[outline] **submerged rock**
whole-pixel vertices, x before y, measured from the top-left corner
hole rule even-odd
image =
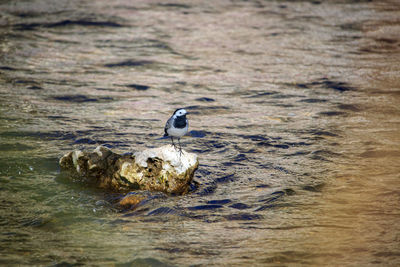
[[[167,193],[182,194],[186,193],[192,180],[199,163],[196,155],[185,151],[181,154],[170,145],[166,145],[158,148],[148,149],[141,152],[137,152],[133,155],[123,155],[117,154],[105,147],[99,146],[92,152],[88,152],[77,150],[68,153],[61,158],[59,163],[63,171],[68,171],[73,176],[94,184],[101,188],[109,189],[114,191],[125,192],[139,189],[153,191],[159,191]]]

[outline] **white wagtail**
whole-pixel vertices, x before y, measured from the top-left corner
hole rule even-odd
[[[176,147],[174,143],[174,137],[178,139],[179,148],[179,152],[182,153],[182,148],[180,142],[180,138],[185,135],[188,131],[188,125],[189,127],[188,121],[186,117],[187,112],[184,108],[180,108],[176,110],[175,110],[174,114],[170,117],[166,123],[164,130],[165,132],[164,137],[168,137],[167,136],[171,137],[172,143],[172,144],[176,150]]]

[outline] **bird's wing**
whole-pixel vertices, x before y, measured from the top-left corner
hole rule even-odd
[[[171,119],[170,117],[166,123],[164,130],[165,132],[164,136],[168,136],[168,131],[167,133],[168,129],[170,129],[172,127],[173,121],[173,117],[171,117]]]

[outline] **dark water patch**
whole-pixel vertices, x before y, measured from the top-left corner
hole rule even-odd
[[[202,190],[197,193],[197,194],[201,196],[211,195],[212,194],[215,192],[217,188],[217,184],[215,183],[209,183],[207,184],[206,184],[204,188],[200,189]]]
[[[216,100],[211,98],[205,97],[200,97],[202,98],[198,98],[194,99],[197,101],[204,102],[213,102]]]
[[[261,135],[237,135],[240,137],[245,139],[249,139],[253,141],[265,141],[269,140],[269,137]]]
[[[145,207],[138,209],[132,212],[126,213],[123,215],[121,216],[124,217],[129,217],[140,216],[144,215],[143,216],[150,211],[150,208],[148,207]],[[122,210],[122,212],[128,211],[126,210]]]
[[[273,106],[287,108],[291,108],[295,106],[291,104],[276,103],[271,103]]]
[[[67,117],[58,115],[51,115],[47,116],[48,119],[55,120],[62,120],[67,119]]]
[[[311,129],[313,130],[309,130],[309,134],[310,133],[315,136],[327,136],[334,137],[338,136],[337,134],[327,131],[316,129]]]
[[[326,150],[315,150],[317,151],[312,151],[310,154],[310,158],[316,160],[326,161],[330,161],[329,158],[333,158],[342,157],[344,156],[341,154]]]
[[[248,205],[243,203],[236,203],[229,206],[230,207],[236,209],[242,210],[244,209],[248,209],[252,207]]]
[[[123,141],[111,140],[98,140],[94,142],[96,143],[91,143],[94,144],[98,144],[106,147],[111,149],[118,148],[130,147],[131,144],[127,143]],[[138,144],[141,142],[137,142]]]
[[[257,145],[260,146],[264,146],[277,148],[282,149],[288,149],[290,146],[286,144],[274,144],[270,142],[266,141],[261,141],[263,142],[258,142]]]
[[[285,99],[294,98],[298,98],[299,96],[300,95],[286,94],[275,94],[270,98],[277,99]]]
[[[263,218],[263,216],[257,214],[245,213],[240,213],[236,214],[232,214],[224,216],[223,216],[225,219],[234,221],[235,220],[246,220],[244,221],[258,220]]]
[[[267,184],[259,184],[261,185],[256,185],[256,188],[270,188],[271,186]]]
[[[212,141],[208,141],[207,144],[212,146],[213,148],[217,148],[217,149],[226,147],[229,144],[226,142],[222,142],[215,140],[210,140]]]
[[[192,151],[190,152],[200,154],[209,153],[213,151],[209,148],[204,149],[204,148],[194,148],[190,150]]]
[[[141,67],[156,64],[156,62],[155,61],[143,60],[126,60],[124,61],[123,61],[115,63],[109,63],[104,65],[104,66],[109,68],[120,67]]]
[[[375,41],[386,43],[391,44],[395,44],[399,42],[399,40],[397,39],[382,37],[384,38],[374,38]]]
[[[256,153],[260,152],[256,150],[257,149],[251,148],[246,148],[240,147],[236,145],[234,147],[238,152],[246,154]]]
[[[303,89],[308,88],[309,88],[309,85],[304,83],[296,83],[295,86],[299,88],[305,88]]]
[[[302,187],[302,189],[307,191],[314,192],[322,192],[322,190],[325,186],[325,184],[321,183],[322,184],[312,185],[306,185]]]
[[[335,81],[330,80],[327,78],[322,78],[315,81],[308,83],[302,83],[296,84],[296,87],[303,89],[311,88],[310,89],[317,87],[318,88],[322,88],[331,89],[340,92],[353,91],[356,89],[345,82]],[[291,86],[291,83],[286,85]],[[308,100],[302,100],[305,102]]]
[[[201,205],[190,207],[187,208],[190,210],[212,210],[216,209],[223,208],[223,205],[219,205],[213,204],[215,205],[209,204],[211,205]]]
[[[167,207],[161,207],[159,208],[158,208],[149,212],[147,215],[149,216],[160,215],[170,215],[179,213],[177,211],[177,210]]]
[[[170,253],[181,253],[185,252],[190,251],[190,248],[186,247],[178,247],[180,248],[176,247],[156,247],[153,249],[163,251]]]
[[[123,27],[125,26],[119,23],[108,21],[102,21],[80,20],[72,20],[66,19],[68,20],[63,20],[58,22],[50,23],[23,23],[15,24],[14,27],[17,30],[21,31],[30,30],[34,30],[37,28],[52,28],[67,27],[71,26],[90,27],[112,27],[114,28],[119,27]]]
[[[144,49],[148,48],[151,49],[151,54],[157,53],[161,53],[177,55],[190,59],[190,57],[182,54],[173,49],[170,45],[165,42],[161,41],[157,39],[140,39],[135,42],[139,45],[137,47],[140,49]]]
[[[205,202],[209,205],[212,204],[212,205],[216,204],[221,205],[227,204],[233,202],[229,199],[223,199],[221,200],[212,200]]]
[[[277,208],[279,206],[275,204],[267,204],[269,205],[264,205],[260,207],[255,209],[254,211],[257,212],[257,211],[261,211],[269,209]]]
[[[332,89],[340,92],[351,91],[355,90],[355,88],[344,82],[332,81],[326,78],[323,78],[318,81],[311,83],[313,85],[319,85],[328,89]]]
[[[359,21],[355,21],[355,22],[344,23],[340,25],[338,25],[340,29],[347,31],[356,31],[357,33],[359,32],[363,32],[364,26],[364,22]],[[358,2],[360,2],[359,0]]]
[[[240,163],[236,161],[226,161],[228,162],[224,162],[221,164],[225,167],[238,166],[244,166],[247,164],[245,163]]]
[[[7,66],[0,66],[0,70],[14,71],[18,70],[17,69]]]
[[[306,151],[295,151],[297,152],[286,154],[284,155],[286,156],[302,156],[310,154],[312,152]]]
[[[301,141],[299,142],[285,142],[285,144],[291,147],[299,147],[308,146],[312,145],[312,143],[308,143]]]
[[[246,98],[257,98],[265,96],[269,96],[274,95],[279,93],[274,91],[270,91],[268,92],[257,92],[249,96],[246,96]]]
[[[360,108],[355,105],[349,104],[340,104],[336,106],[340,109],[347,110],[355,112],[359,112],[360,110]]]
[[[218,183],[224,183],[231,182],[235,180],[235,174],[228,174],[230,175],[226,175],[215,179],[215,182]]]
[[[126,85],[126,87],[132,88],[136,90],[143,91],[147,90],[151,87],[150,86],[137,84],[130,84]]]
[[[200,174],[204,176],[204,177],[208,177],[207,176],[212,174],[213,173],[209,170],[205,168],[213,168],[213,167],[206,165],[204,165],[200,163],[200,167],[199,168],[196,172],[198,174]]]
[[[303,99],[299,100],[299,102],[312,103],[323,103],[328,101],[324,99],[308,98],[310,99]]]
[[[346,112],[338,111],[328,111],[326,112],[321,112],[317,114],[319,115],[332,117],[330,116],[344,116],[348,114]]]
[[[243,153],[239,154],[233,158],[233,161],[237,162],[244,161],[248,161],[248,159],[245,154],[241,154]]]
[[[288,188],[284,189],[283,191],[286,195],[291,196],[296,194],[296,191],[292,189]]]
[[[202,138],[206,136],[206,132],[204,131],[199,131],[194,130],[190,131],[188,135],[192,136],[190,137]]]
[[[269,203],[277,201],[278,199],[285,195],[285,192],[283,191],[277,191],[272,193],[268,196],[269,197],[260,200],[257,202]]]
[[[42,87],[34,85],[27,87],[27,89],[32,90],[39,90],[44,89]]]
[[[74,144],[94,144],[98,143],[94,140],[89,138],[78,138],[80,139],[76,139],[74,142]]]
[[[183,9],[187,9],[191,8],[191,6],[186,4],[176,3],[158,3],[157,5],[162,7],[169,8],[178,9],[176,8]]]
[[[248,51],[241,49],[237,49],[239,50],[236,50],[233,52],[241,55],[246,55],[255,56],[262,55],[262,53],[258,52],[254,52]],[[273,36],[273,34],[269,34],[268,36]],[[260,69],[257,70],[261,71]]]
[[[12,81],[13,84],[18,84],[29,85],[28,89],[35,90],[36,87],[37,88],[41,89],[41,88],[37,82],[33,80],[27,80],[17,79]],[[32,89],[33,87],[34,89]]]
[[[15,143],[11,144],[0,144],[0,151],[26,151],[34,149],[35,147],[23,144],[18,143]]]
[[[276,166],[271,163],[264,163],[257,165],[262,168],[268,169],[272,169],[288,174],[292,173],[291,172],[285,168],[280,166]]]
[[[82,263],[70,262],[64,260],[57,263],[52,264],[54,265],[50,265],[50,266],[55,267],[73,267],[86,265]]]
[[[113,99],[112,97],[89,97],[85,95],[81,95],[77,94],[79,95],[68,95],[54,96],[50,98],[59,101],[72,102],[76,103],[93,102],[97,102],[101,101],[101,102],[114,100]]]
[[[200,185],[200,183],[195,180],[194,180],[189,184],[189,188],[188,193],[192,193],[197,191],[199,189]]]
[[[86,26],[105,27],[123,27],[123,25],[119,23],[108,21],[100,21],[82,20],[64,20],[59,22],[53,23],[51,23],[46,26],[49,28],[59,27],[72,26]]]

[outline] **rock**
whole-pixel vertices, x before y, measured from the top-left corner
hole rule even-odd
[[[72,176],[94,184],[99,187],[119,192],[125,192],[139,189],[141,190],[158,191],[175,194],[183,194],[187,192],[195,171],[198,167],[199,163],[196,155],[185,151],[181,154],[170,145],[166,145],[158,148],[148,149],[141,152],[137,152],[132,155],[124,155],[116,154],[106,147],[100,146],[96,148],[93,152],[87,152],[76,150],[68,153],[61,158],[59,162],[62,170],[69,172]]]
[[[129,194],[124,197],[124,198],[120,200],[118,204],[122,207],[126,209],[134,209],[141,201],[145,199],[145,197],[143,196],[137,195],[133,195]]]

